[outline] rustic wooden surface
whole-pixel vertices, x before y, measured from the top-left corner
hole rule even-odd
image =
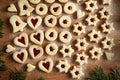
[[[114,26],[116,30],[112,33],[113,34],[108,36],[115,38],[114,39],[115,45],[112,49],[112,51],[115,55],[115,57],[111,60],[113,61],[107,61],[104,56],[103,59],[99,61],[89,61],[87,66],[85,68],[85,75],[87,75],[87,73],[97,65],[98,66],[99,66],[103,67],[106,72],[111,68],[115,68],[113,67],[120,65],[120,9],[119,11],[120,7],[120,0],[113,0],[112,3],[112,8],[113,16],[110,20],[114,22]],[[13,38],[11,38],[12,33],[12,29],[8,21],[11,13],[8,13],[7,11],[7,7],[8,7],[10,3],[17,1],[15,0],[0,0],[0,20],[1,18],[4,22],[4,26],[3,33],[4,31],[4,36],[1,40],[0,38],[0,47],[3,47],[12,41]],[[27,72],[27,76],[26,80],[35,80],[41,76],[45,77],[45,80],[73,80],[70,75],[63,73],[59,73],[55,68],[52,73],[47,74],[42,72],[37,69],[35,71],[28,73]],[[1,57],[2,60],[5,60],[6,65],[8,68],[8,70],[4,72],[0,72],[0,80],[8,80],[9,78],[9,72],[16,69],[18,70],[22,70],[23,69],[25,65],[22,65],[17,63],[12,60],[11,55],[11,54],[6,53],[4,57]]]

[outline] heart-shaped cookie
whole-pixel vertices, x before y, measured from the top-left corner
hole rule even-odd
[[[34,59],[38,59],[42,56],[44,52],[42,47],[34,45],[31,45],[29,49],[29,52],[32,58]]]
[[[41,70],[48,73],[52,71],[53,67],[53,60],[50,58],[48,58],[44,60],[39,62],[38,66],[40,69]]]
[[[83,11],[79,10],[77,12],[77,19],[79,19],[85,15],[85,13]]]
[[[10,4],[9,8],[8,6],[8,11],[13,12],[17,12],[17,10],[14,4]]]
[[[39,16],[37,16],[33,17],[35,16],[30,16],[29,18],[28,16],[27,22],[30,27],[35,30],[37,28],[41,25],[42,21],[42,18]]]
[[[44,39],[44,35],[43,31],[40,30],[35,33],[32,33],[30,36],[30,40],[34,43],[40,45],[42,44]]]
[[[15,15],[14,15],[10,17],[10,24],[12,25],[13,29],[13,31],[14,33],[19,31],[23,31],[24,27],[28,24],[24,22],[23,22],[19,16]]]
[[[6,52],[8,53],[14,51],[15,49],[12,45],[8,44],[6,47]]]
[[[14,40],[14,44],[21,47],[27,47],[28,45],[28,35],[26,33],[22,33],[22,34],[15,38]]]
[[[27,59],[28,55],[28,51],[27,53],[26,49],[23,49],[14,53],[13,54],[13,58],[16,62],[21,63],[25,63]]]
[[[32,71],[37,67],[31,64],[27,64],[27,71],[30,72]]]

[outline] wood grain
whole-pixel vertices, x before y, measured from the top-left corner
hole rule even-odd
[[[120,7],[120,0],[113,0],[112,3],[112,7],[111,5],[112,9],[113,15],[111,19],[109,20],[113,22],[114,22],[114,26],[116,30],[110,35],[107,35],[115,39],[115,41],[114,39],[115,45],[112,49],[112,51],[115,55],[115,57],[111,60],[113,61],[107,61],[105,57],[104,57],[99,61],[97,61],[89,60],[88,64],[86,65],[84,69],[85,75],[86,77],[88,73],[88,72],[96,66],[100,66],[103,67],[106,72],[111,68],[114,68],[116,66],[120,66],[120,9],[119,11]],[[4,21],[4,26],[3,33],[4,31],[4,36],[1,40],[0,38],[0,47],[3,47],[12,41],[14,37],[13,37],[11,25],[9,23],[9,17],[15,13],[8,13],[7,11],[7,7],[8,7],[10,3],[14,3],[18,0],[0,0],[0,19]],[[27,72],[27,76],[26,80],[35,80],[41,76],[45,77],[45,80],[73,80],[69,74],[61,73],[58,72],[56,68],[54,68],[53,72],[52,72],[48,74],[47,74],[43,72],[39,71],[39,69],[36,69],[35,71],[28,73]],[[22,65],[15,62],[13,60],[11,56],[11,54],[7,53],[6,52],[5,56],[1,57],[1,59],[5,61],[6,65],[8,68],[8,70],[4,72],[0,72],[0,80],[9,80],[9,72],[16,69],[19,70],[23,70],[25,65],[25,64]],[[28,63],[30,61],[29,59]],[[37,64],[36,62],[35,64]]]

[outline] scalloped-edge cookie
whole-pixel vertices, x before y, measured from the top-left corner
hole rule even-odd
[[[35,11],[36,13],[41,16],[42,15],[46,15],[48,11],[48,9],[47,5],[43,3],[40,3],[36,6]]]
[[[11,6],[8,7],[8,11],[11,12],[17,12],[17,8],[16,7],[13,3],[9,5]]]
[[[50,12],[54,15],[56,16],[61,14],[62,12],[62,7],[60,3],[53,3],[50,7]]]
[[[30,40],[34,43],[40,45],[43,43],[44,39],[44,34],[42,30],[38,30],[37,32],[33,33],[30,34]]]
[[[97,26],[97,24],[99,21],[98,16],[97,18],[97,14],[93,15],[88,15],[88,18],[87,16],[86,20],[89,26]]]
[[[100,31],[92,30],[88,35],[90,39],[91,42],[95,42],[98,43],[100,41],[101,37]]]
[[[73,32],[76,33],[78,35],[82,35],[80,34],[85,33],[85,30],[86,26],[85,26],[80,22],[78,23],[73,25],[73,29],[74,27]]]
[[[29,53],[33,59],[40,59],[44,53],[44,52],[43,48],[37,45],[32,45],[30,46],[28,52],[29,50]]]
[[[103,46],[103,49],[105,49],[112,50],[110,49],[114,46],[114,42],[113,41],[115,40],[107,37],[105,38],[103,38],[105,39],[101,42]]]
[[[66,15],[65,15],[61,17],[60,16],[59,22],[60,26],[64,28],[69,28],[71,25],[72,21],[70,17]]]
[[[42,22],[42,18],[39,16],[31,16],[27,18],[27,22],[30,27],[35,30],[36,29],[40,26]]]
[[[64,31],[60,32],[59,37],[60,41],[64,43],[69,43],[71,41],[72,37],[71,33],[68,31],[62,30]]]
[[[81,39],[77,39],[77,44],[76,42],[75,47],[79,48],[78,49],[78,51],[85,50],[86,50],[86,49],[88,45],[88,43],[85,38]]]
[[[22,64],[25,63],[28,57],[28,53],[26,49],[22,49],[19,51],[17,51],[13,53],[13,59],[17,62]]]
[[[70,70],[70,74],[72,75],[72,78],[76,79],[80,79],[82,75],[83,77],[84,74],[81,67],[72,66],[74,67],[72,68],[74,69]]]
[[[97,2],[96,0],[87,0],[89,1],[85,2],[86,8],[85,9],[89,11],[93,12],[98,9]]]
[[[64,6],[64,12],[67,14],[73,14],[77,9],[76,5],[72,2],[67,2]]]
[[[30,72],[32,71],[37,67],[31,64],[27,64],[27,72]]]
[[[7,54],[8,53],[14,51],[16,48],[11,45],[12,44],[7,44],[6,49]]]
[[[106,7],[102,8],[99,12],[101,20],[102,19],[104,19],[108,20],[112,14],[109,8],[104,8]]]
[[[115,30],[113,26],[113,23],[111,23],[107,21],[101,25],[102,31],[104,33],[110,33],[114,30]]]
[[[89,52],[91,55],[92,60],[93,59],[100,60],[100,59],[103,54],[103,51],[102,53],[101,48],[95,47],[93,47]]]
[[[13,29],[13,33],[20,31],[23,31],[24,29],[25,26],[26,28],[27,23],[23,22],[19,16],[18,15],[14,15],[10,17],[10,24],[12,25]]]
[[[52,42],[48,44],[47,45],[45,48],[46,53],[49,55],[53,56],[53,55],[57,54],[58,50],[58,45],[56,43]]]
[[[48,41],[55,41],[57,39],[58,35],[57,31],[55,29],[51,28],[52,29],[48,29],[45,33],[45,36]]]
[[[52,15],[47,15],[44,19],[44,24],[45,22],[46,26],[51,27],[55,27],[57,23],[57,19],[56,16]]]
[[[50,73],[52,71],[54,64],[52,59],[50,58],[46,58],[45,60],[41,60],[38,64],[39,69],[47,73]]]
[[[83,52],[81,53],[77,53],[76,56],[77,56],[75,61],[79,63],[80,65],[87,64],[88,60],[88,56]]]
[[[41,0],[28,0],[31,2],[29,3],[36,4],[37,4],[41,2]]]
[[[17,46],[23,47],[27,47],[29,42],[29,41],[27,33],[23,33],[18,36],[19,37],[14,38],[14,44]]]
[[[60,48],[60,52],[63,56],[64,57],[71,57],[74,51],[74,49],[72,49],[71,45],[66,46],[68,45],[63,45],[61,49]]]
[[[70,65],[66,59],[64,60],[59,60],[57,65],[56,66],[59,71],[59,72],[63,72],[67,73],[69,71],[70,67]]]
[[[31,6],[27,0],[19,0],[18,3],[18,4],[20,11],[20,16],[24,16],[25,15],[30,16],[31,12],[33,12],[34,8]]]

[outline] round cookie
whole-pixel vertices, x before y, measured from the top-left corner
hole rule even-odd
[[[37,4],[42,1],[40,0],[28,0],[33,4]]]
[[[55,0],[44,0],[48,3],[52,3],[56,1]]]

